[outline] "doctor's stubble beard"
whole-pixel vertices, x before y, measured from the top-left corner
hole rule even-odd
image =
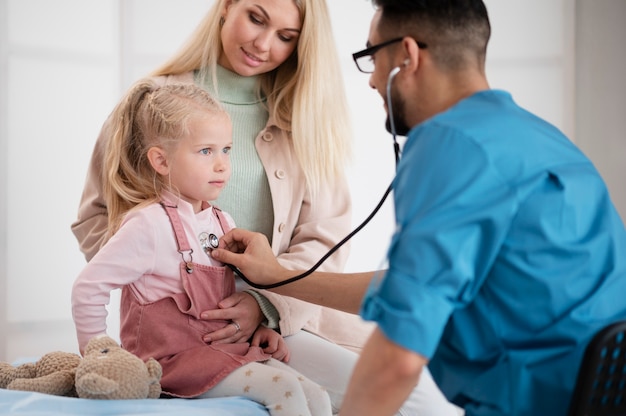
[[[387,118],[385,124],[386,129],[388,132],[393,134],[391,127],[390,117],[393,117],[394,122],[396,131],[396,135],[402,136],[406,136],[410,130],[410,127],[406,123],[404,115],[406,106],[404,101],[397,92],[397,90],[392,86],[391,94],[392,108],[392,114],[387,113]]]

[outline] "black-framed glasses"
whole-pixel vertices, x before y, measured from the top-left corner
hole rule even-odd
[[[377,51],[385,47],[390,45],[401,41],[405,37],[398,37],[393,39],[371,46],[361,51],[357,52],[352,55],[354,61],[359,71],[369,74],[374,72],[375,66],[374,61],[372,57]],[[417,44],[419,48],[423,49],[427,48],[427,44],[417,41]]]

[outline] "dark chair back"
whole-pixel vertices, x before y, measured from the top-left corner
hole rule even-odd
[[[587,347],[578,374],[575,388],[570,405],[568,416],[621,416],[626,415],[626,320],[608,325],[595,335]]]

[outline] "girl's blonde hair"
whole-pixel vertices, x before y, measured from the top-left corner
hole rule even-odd
[[[190,120],[207,113],[227,115],[218,102],[212,98],[210,94],[201,88],[192,84],[177,84],[159,85],[152,80],[144,79],[134,84],[113,111],[111,120],[112,136],[104,151],[104,160],[102,173],[104,186],[103,192],[109,216],[108,227],[109,237],[116,232],[125,214],[131,209],[137,206],[159,201],[163,190],[170,187],[154,169],[147,156],[149,148],[158,147],[168,152],[175,150],[181,138],[188,134],[188,127]]]
[[[337,52],[332,33],[330,16],[325,0],[293,0],[300,12],[302,23],[301,33],[295,51],[284,63],[274,70],[260,76],[259,93],[266,98],[269,111],[281,129],[290,131],[297,157],[307,180],[310,190],[314,193],[341,173],[350,156],[352,135],[346,96]],[[155,76],[174,75],[196,70],[203,76],[209,77],[219,95],[216,77],[216,66],[222,49],[220,19],[228,1],[239,0],[217,0],[183,47],[163,65],[151,74]]]

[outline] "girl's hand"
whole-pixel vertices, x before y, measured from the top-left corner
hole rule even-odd
[[[202,312],[201,318],[207,320],[221,320],[232,321],[234,324],[227,325],[223,328],[205,335],[203,339],[205,342],[218,344],[229,343],[247,342],[252,336],[254,332],[263,320],[264,316],[258,304],[252,295],[242,292],[237,292],[221,301],[218,305],[219,309],[210,310]]]
[[[275,331],[269,328],[260,325],[254,334],[251,344],[253,346],[260,346],[265,353],[269,354],[276,359],[285,362],[289,362],[290,354],[286,343],[281,335]]]

